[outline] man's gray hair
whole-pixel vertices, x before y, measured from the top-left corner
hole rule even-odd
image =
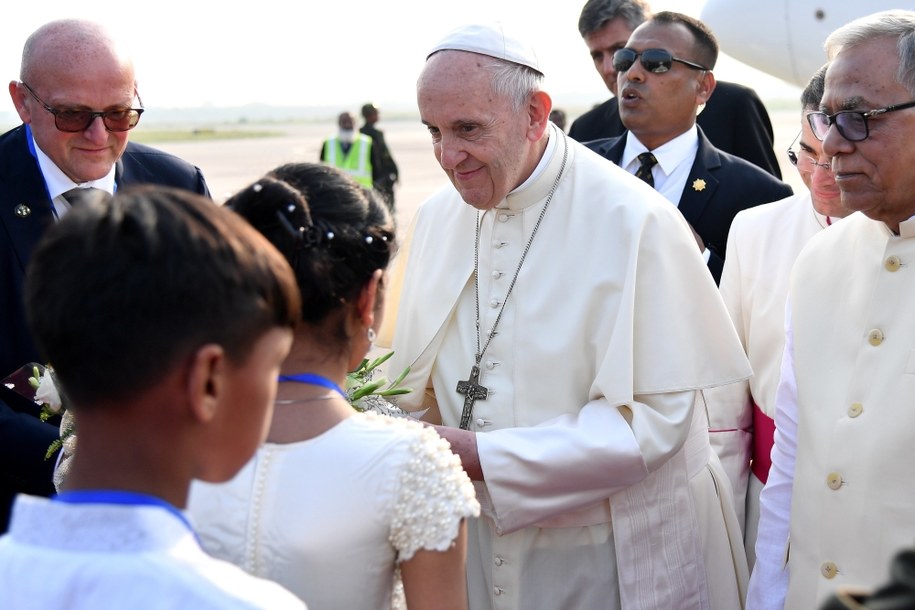
[[[533,93],[540,90],[543,75],[530,67],[486,56],[490,61],[483,64],[483,68],[492,74],[491,85],[493,91],[496,95],[508,97],[511,101],[513,110],[520,111],[525,107]]]
[[[882,38],[896,38],[899,61],[899,66],[896,76],[896,81],[915,95],[915,11],[901,10],[887,10],[857,19],[839,28],[826,38],[825,47],[829,60],[834,59],[841,51]]]
[[[580,34],[583,38],[599,29],[607,22],[617,18],[623,19],[629,27],[633,30],[650,17],[650,10],[644,0],[588,0],[581,11],[578,26]]]

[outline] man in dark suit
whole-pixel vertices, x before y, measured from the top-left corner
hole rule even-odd
[[[43,361],[27,328],[23,302],[23,283],[31,254],[46,228],[70,209],[73,189],[94,188],[110,192],[136,183],[158,183],[210,195],[200,169],[175,157],[143,145],[128,143],[128,132],[136,125],[142,112],[136,88],[133,64],[122,48],[100,25],[76,19],[50,22],[34,32],[25,43],[19,80],[9,83],[9,92],[23,124],[0,136],[0,378],[4,378],[30,361]],[[36,405],[0,384],[0,532],[5,531],[11,502],[16,493],[47,495],[53,492],[51,477],[54,460],[45,460],[45,451],[58,434],[56,427],[38,420]],[[112,353],[112,366],[117,365],[117,355]]]
[[[390,210],[394,212],[395,200],[394,186],[399,181],[399,170],[385,141],[383,132],[376,127],[379,119],[379,109],[372,103],[368,103],[362,106],[361,113],[365,124],[359,129],[361,133],[372,138],[373,168],[373,180],[375,188],[383,195]]]
[[[569,131],[569,136],[581,142],[622,135],[625,129],[620,117],[617,93],[617,72],[613,66],[612,57],[616,50],[623,47],[631,34],[648,16],[649,11],[643,0],[589,0],[582,9],[578,27],[581,35],[588,47],[596,69],[614,96],[580,116],[573,123]],[[698,116],[697,122],[709,140],[719,149],[747,160],[779,178],[781,173],[773,148],[774,134],[767,110],[754,90],[735,83],[718,81],[713,95]]]
[[[614,62],[619,73],[618,81],[621,117],[628,130],[622,136],[590,142],[588,146],[603,156],[645,180],[677,206],[690,225],[716,282],[720,279],[729,228],[734,216],[742,209],[784,198],[792,193],[790,187],[750,163],[715,148],[696,125],[697,109],[711,96],[716,84],[712,71],[717,60],[718,46],[713,34],[701,21],[678,13],[661,12],[636,28],[624,47],[615,53]]]

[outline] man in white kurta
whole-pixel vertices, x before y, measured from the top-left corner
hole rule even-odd
[[[389,300],[398,317],[391,371],[412,366],[404,385],[433,391],[446,437],[461,444],[469,434],[477,450],[472,456],[456,447],[462,459],[478,458],[482,474],[476,482],[484,516],[472,523],[468,556],[470,608],[740,608],[748,574],[728,483],[709,445],[702,389],[748,377],[749,368],[712,279],[683,218],[673,206],[645,184],[571,140],[550,125],[535,142],[542,151],[512,190],[484,210],[466,203],[454,187],[443,188],[420,208],[393,274],[404,273],[400,305]],[[469,375],[476,351],[475,234],[479,221],[479,316],[483,343],[502,311],[496,334],[480,360],[481,381],[489,395],[474,404],[468,432],[456,430],[466,400],[455,387]],[[420,106],[444,168],[451,153],[441,142],[449,135],[420,93]],[[400,402],[409,410],[422,407],[424,393],[416,392]],[[458,109],[461,129],[475,124],[470,110]],[[546,123],[549,106],[530,111]],[[529,243],[526,257],[509,294],[518,263]],[[531,241],[540,214],[544,218]]]
[[[754,375],[747,381],[710,391],[709,400],[714,406],[711,415],[713,448],[726,447],[719,455],[735,489],[735,502],[745,501],[747,537],[754,541],[758,515],[758,501],[752,502],[750,498],[757,498],[767,477],[772,435],[766,436],[763,416],[774,420],[775,395],[784,343],[784,317],[789,278],[795,259],[809,239],[826,226],[827,217],[815,212],[809,191],[778,201],[739,212],[732,225],[720,291],[747,353]],[[735,425],[715,415],[728,404],[729,415],[739,415]],[[747,546],[748,558],[753,548],[752,543]],[[739,514],[743,516],[743,505],[738,505]],[[774,432],[774,422],[767,426]],[[725,442],[724,436],[733,436]]]
[[[96,610],[104,608],[157,609],[305,610],[304,603],[275,583],[250,576],[234,565],[208,556],[202,549],[187,522],[167,506],[92,503],[76,504],[20,495],[15,504],[9,533],[0,539],[0,606],[12,610],[42,610],[56,608],[72,610]]]
[[[856,213],[823,234],[816,236],[798,258],[791,284],[790,332],[778,402],[776,449],[788,446],[787,458],[773,451],[773,468],[793,474],[793,485],[775,501],[790,505],[790,553],[786,543],[756,547],[767,577],[787,562],[788,584],[785,608],[816,607],[840,586],[876,586],[885,580],[891,557],[915,541],[915,490],[909,473],[913,452],[915,362],[912,339],[915,335],[915,316],[902,315],[901,307],[915,299],[915,285],[907,272],[915,258],[915,218],[901,223],[897,236],[883,224]],[[769,485],[780,481],[771,475],[764,494],[760,529],[784,530],[767,516],[787,517],[787,510],[767,510]],[[761,609],[781,607],[769,602],[778,591],[770,580],[758,583]],[[782,412],[795,413],[798,421],[783,423]]]
[[[720,284],[721,294],[754,371],[751,380],[711,390],[707,397],[710,403],[711,442],[728,474],[735,492],[735,503],[744,531],[745,546],[751,570],[755,561],[755,546],[759,516],[759,494],[768,477],[774,433],[775,396],[784,345],[784,313],[790,275],[795,259],[809,239],[848,213],[841,205],[839,190],[822,149],[806,120],[806,114],[817,110],[822,97],[826,68],[817,72],[802,92],[801,130],[797,138],[797,151],[789,150],[789,156],[806,188],[803,193],[737,213],[728,236],[728,253]]]
[[[813,237],[797,259],[791,279],[784,360],[776,401],[776,433],[769,479],[761,497],[760,540],[753,582],[766,578],[748,600],[749,608],[815,608],[841,586],[872,587],[884,582],[892,557],[915,540],[915,488],[909,466],[915,458],[913,397],[915,393],[915,317],[910,312],[915,286],[910,276],[915,262],[915,177],[911,170],[915,157],[910,141],[915,137],[915,115],[909,109],[865,115],[912,99],[915,88],[911,71],[901,69],[899,40],[915,32],[915,11],[891,11],[856,20],[828,36],[826,46],[830,59],[821,113],[813,114],[810,121],[837,178],[844,207],[855,212],[836,226]],[[781,539],[763,545],[763,531],[781,532]],[[787,587],[775,576],[787,568]]]

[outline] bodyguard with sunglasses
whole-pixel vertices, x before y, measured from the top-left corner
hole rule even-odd
[[[617,92],[617,72],[613,65],[613,53],[626,46],[626,42],[636,27],[646,20],[650,12],[645,0],[588,0],[582,9],[578,23],[578,30],[587,46],[596,70],[613,96],[575,119],[570,128],[569,135],[580,142],[622,135],[625,129],[620,119]],[[733,82],[717,81],[714,93],[697,119],[698,124],[712,143],[719,149],[747,160],[780,179],[781,173],[773,147],[773,130],[767,110],[754,89]]]
[[[791,188],[755,165],[718,149],[711,144],[695,122],[699,109],[711,97],[717,83],[712,73],[718,54],[718,46],[713,34],[701,21],[680,13],[660,12],[635,29],[625,47],[614,52],[613,61],[618,74],[619,108],[623,123],[628,131],[621,136],[587,143],[590,148],[649,183],[679,209],[690,225],[711,272],[717,283],[724,263],[728,230],[736,213],[752,206],[781,199],[792,193]]]
[[[73,189],[94,188],[110,192],[137,183],[158,183],[210,195],[200,170],[187,162],[144,145],[128,143],[128,135],[142,117],[143,107],[136,89],[133,64],[120,45],[98,24],[77,20],[60,20],[43,25],[25,41],[19,79],[9,83],[9,93],[23,124],[0,136],[0,378],[4,378],[27,363],[42,360],[27,330],[22,299],[22,283],[29,258],[44,230],[70,209]],[[5,531],[10,503],[17,492],[46,495],[53,491],[50,474],[55,460],[45,460],[45,450],[58,433],[56,428],[34,418],[35,405],[12,394],[0,385],[0,532]]]
[[[915,542],[915,479],[912,475],[915,443],[915,277],[915,104],[915,11],[894,10],[858,19],[836,30],[825,40],[829,63],[820,110],[807,116],[814,136],[820,139],[838,186],[843,207],[853,212],[838,224],[812,238],[795,262],[788,297],[786,336],[780,385],[776,400],[776,433],[769,480],[761,498],[760,539],[765,529],[786,531],[777,545],[757,546],[757,570],[787,575],[787,583],[763,582],[765,595],[750,596],[747,608],[818,608],[827,599],[848,588],[872,588],[886,581],[892,557]],[[769,493],[776,473],[790,481],[784,493]],[[909,602],[878,607],[912,607]]]

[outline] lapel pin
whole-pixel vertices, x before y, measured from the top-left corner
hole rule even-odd
[[[704,191],[706,187],[706,182],[702,179],[697,179],[693,182],[692,187],[695,191],[700,192]]]
[[[24,218],[28,217],[31,213],[31,209],[26,205],[24,204],[20,204],[15,207],[14,212],[16,216],[20,218]]]

